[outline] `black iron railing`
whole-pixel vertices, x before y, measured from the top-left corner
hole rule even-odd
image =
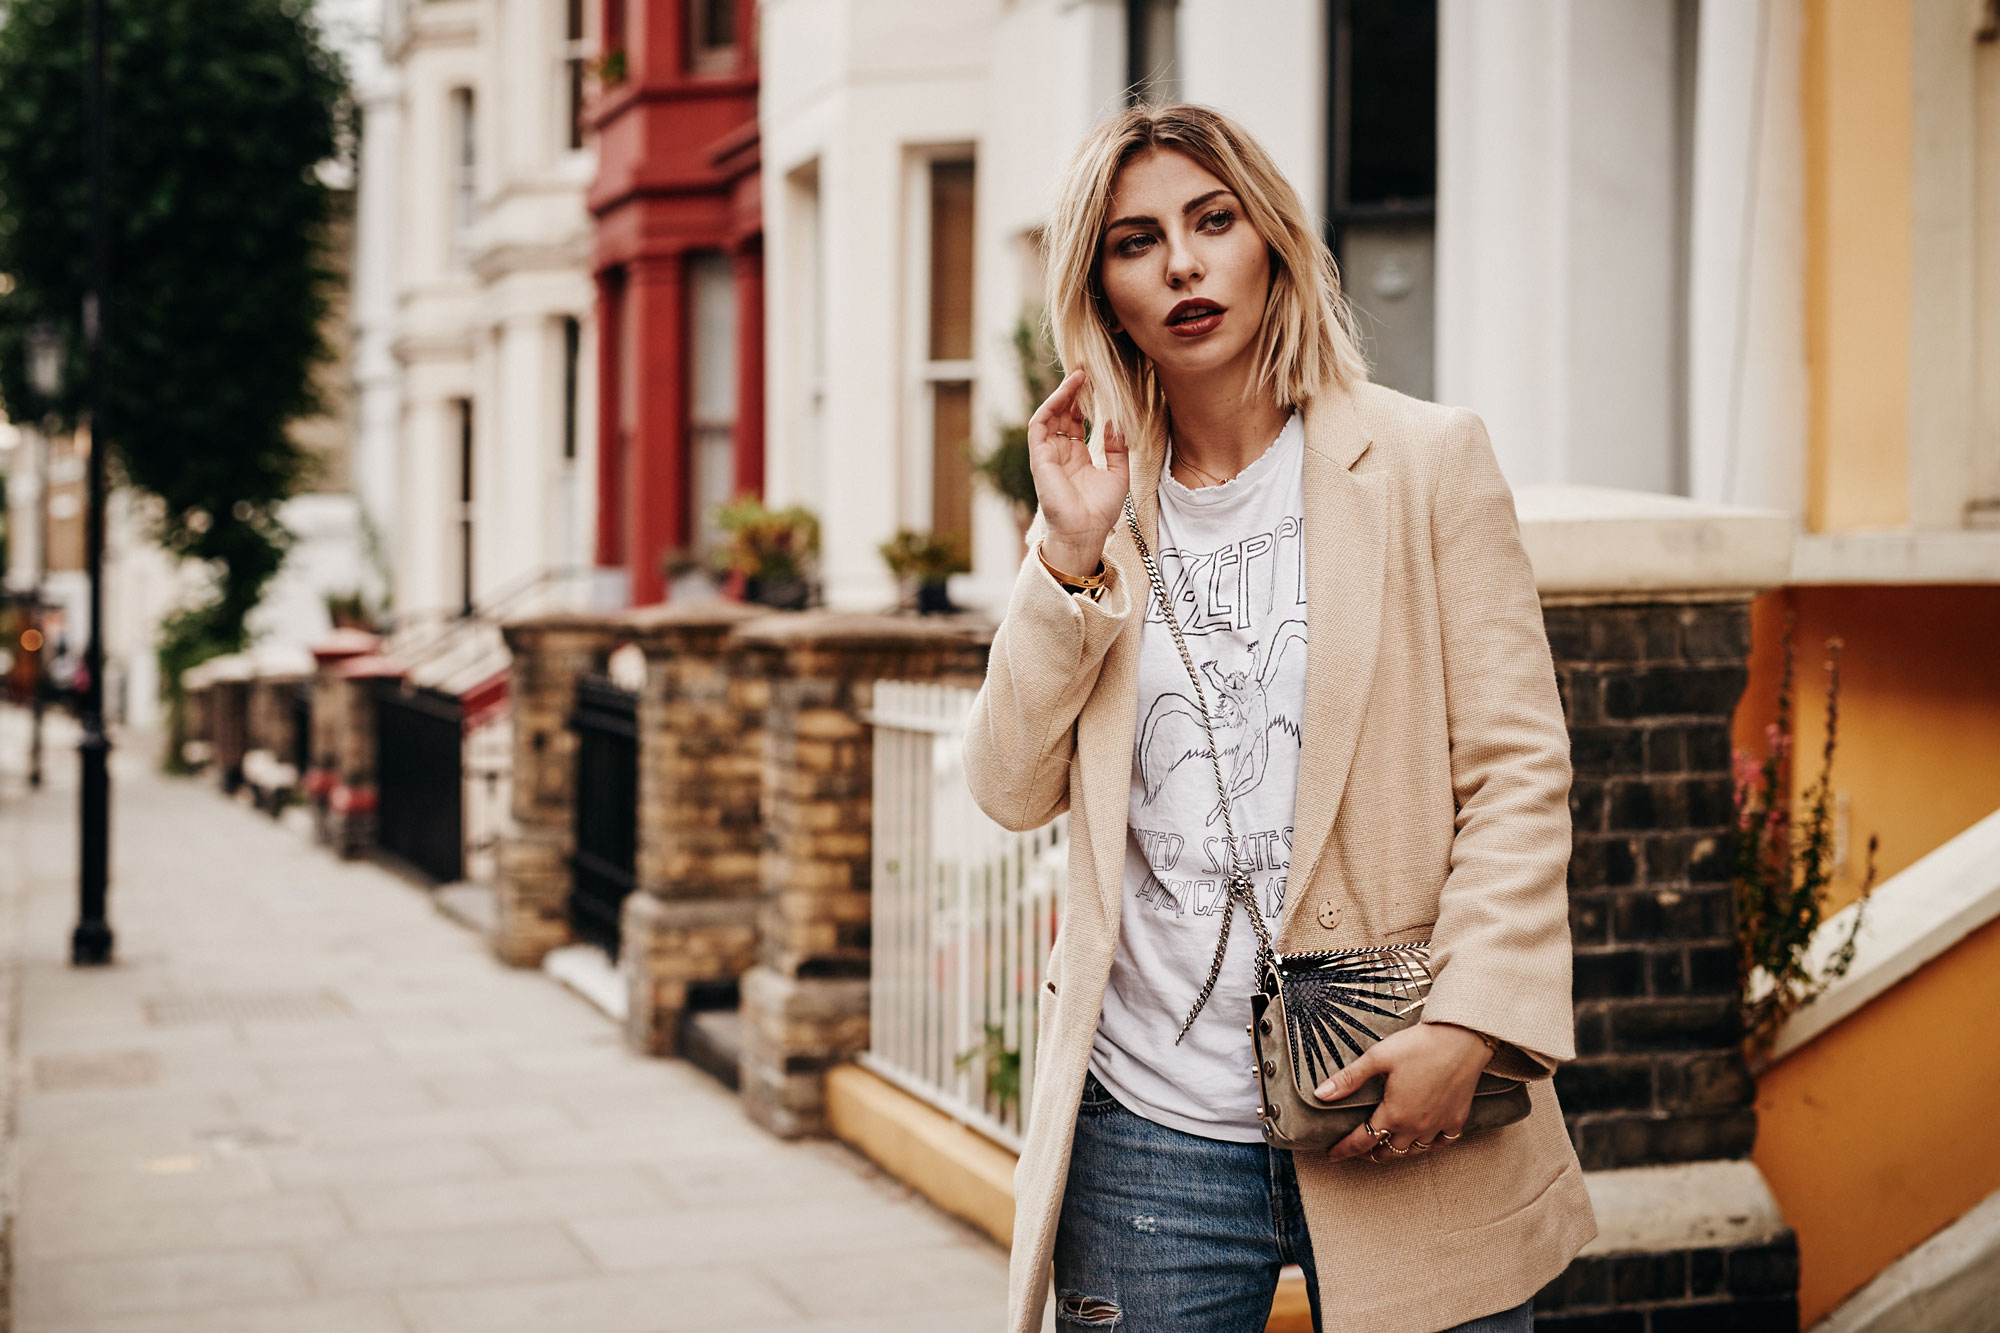
[[[287,758],[301,780],[313,765],[311,705],[312,679],[299,680],[292,688],[290,707],[292,727],[292,752]]]
[[[377,764],[377,846],[442,884],[463,878],[463,722],[459,700],[434,690],[410,689],[391,679],[378,684],[376,702]]]
[[[572,860],[573,878],[567,913],[575,937],[600,944],[616,959],[620,943],[620,913],[623,900],[635,885],[638,772],[637,696],[600,676],[579,677],[571,725],[577,734],[576,769],[576,845]]]

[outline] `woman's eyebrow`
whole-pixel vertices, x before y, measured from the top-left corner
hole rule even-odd
[[[1202,194],[1184,204],[1182,211],[1184,215],[1194,211],[1204,204],[1219,196],[1232,193],[1226,186]],[[1133,215],[1117,219],[1107,224],[1107,231],[1123,226],[1137,226],[1158,225],[1158,219],[1150,216]]]

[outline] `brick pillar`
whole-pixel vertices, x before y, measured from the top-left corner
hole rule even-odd
[[[576,737],[569,724],[579,675],[601,673],[611,650],[631,635],[609,619],[571,615],[552,615],[505,625],[502,632],[511,653],[510,685],[513,713],[513,770],[511,826],[500,840],[497,858],[494,952],[509,965],[535,967],[549,950],[571,942],[566,905],[572,882],[570,861],[575,845]]]
[[[735,628],[766,613],[737,603],[712,601],[651,609],[629,617],[648,665],[638,713],[640,738],[636,888],[622,907],[619,965],[628,993],[627,1040],[635,1049],[656,1055],[679,1054],[681,1017],[693,1000],[730,1003],[739,978],[756,960],[757,917],[761,902],[759,817],[764,715],[770,684],[750,669],[751,655],[731,637]]]
[[[338,630],[310,647],[316,667],[311,682],[309,764],[301,782],[313,809],[316,839],[325,845],[338,846],[331,806],[333,793],[341,784],[340,750],[344,724],[345,690],[336,669],[346,663],[378,652],[380,638],[363,630]]]
[[[1754,1201],[1762,1187],[1747,1160],[1755,1137],[1754,1086],[1741,1052],[1729,835],[1732,822],[1731,718],[1748,676],[1749,601],[1730,599],[1547,605],[1544,613],[1572,738],[1574,850],[1569,873],[1578,1059],[1555,1074],[1566,1120],[1583,1166],[1594,1174],[1593,1192],[1642,1187],[1645,1176],[1627,1169],[1673,1167],[1687,1177],[1689,1195],[1746,1187]],[[1718,1221],[1705,1238],[1608,1236],[1537,1298],[1538,1326],[1551,1330],[1683,1328],[1797,1329],[1797,1241],[1780,1220],[1746,1231],[1731,1228],[1724,1199],[1710,1197]]]
[[[329,693],[333,780],[327,793],[323,837],[341,857],[352,859],[364,855],[374,846],[377,821],[375,693],[380,680],[403,678],[403,665],[385,656],[370,655],[352,658],[330,669],[333,685]]]
[[[238,656],[217,664],[210,678],[207,714],[215,773],[224,793],[233,793],[241,786],[243,758],[248,748],[248,717],[249,673],[248,662]]]
[[[758,963],[742,980],[741,1094],[751,1118],[784,1136],[824,1133],[824,1073],[867,1047],[869,1018],[872,741],[866,718],[877,679],[945,680],[976,686],[983,678],[990,627],[928,623],[920,619],[832,612],[762,618],[738,631],[738,640],[760,659],[770,687],[762,771],[762,903]]]
[[[298,674],[276,673],[256,676],[249,684],[246,714],[246,778],[259,805],[275,815],[296,789],[301,775],[292,769],[298,750],[298,729],[294,702],[306,679]],[[249,754],[262,751],[266,758],[264,765],[252,770],[248,763]]]

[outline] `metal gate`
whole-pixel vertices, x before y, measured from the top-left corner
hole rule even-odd
[[[600,676],[579,677],[571,726],[577,732],[576,803],[576,848],[572,858],[573,879],[567,914],[575,937],[600,944],[616,959],[620,943],[620,913],[623,900],[635,885],[638,754],[637,696]]]
[[[463,735],[461,706],[456,698],[428,688],[407,689],[398,681],[382,681],[376,692],[377,786],[377,845],[441,884],[463,878]]]
[[[303,779],[313,766],[311,701],[312,695],[312,679],[306,678],[296,683],[292,688],[290,706],[292,729],[292,754],[281,757],[289,760],[299,778]]]

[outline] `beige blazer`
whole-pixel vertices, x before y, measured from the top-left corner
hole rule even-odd
[[[1542,615],[1509,493],[1479,417],[1364,384],[1323,390],[1304,406],[1308,687],[1289,888],[1275,940],[1284,952],[1430,938],[1435,976],[1426,1018],[1463,1024],[1502,1039],[1492,1069],[1529,1079],[1534,1109],[1525,1121],[1386,1164],[1299,1154],[1297,1167],[1328,1333],[1427,1333],[1519,1304],[1560,1273],[1597,1228],[1548,1073],[1574,1055],[1567,900],[1569,750]],[[1065,594],[1030,552],[1017,579],[966,734],[966,770],[977,802],[1003,826],[1026,830],[1070,811],[1067,898],[1041,1004],[1031,1122],[1016,1174],[1009,1321],[1016,1333],[1040,1328],[1079,1098],[1119,932],[1145,570],[1122,522],[1104,552],[1108,584],[1099,603]],[[1141,528],[1154,543],[1162,440],[1134,446],[1131,490]]]

